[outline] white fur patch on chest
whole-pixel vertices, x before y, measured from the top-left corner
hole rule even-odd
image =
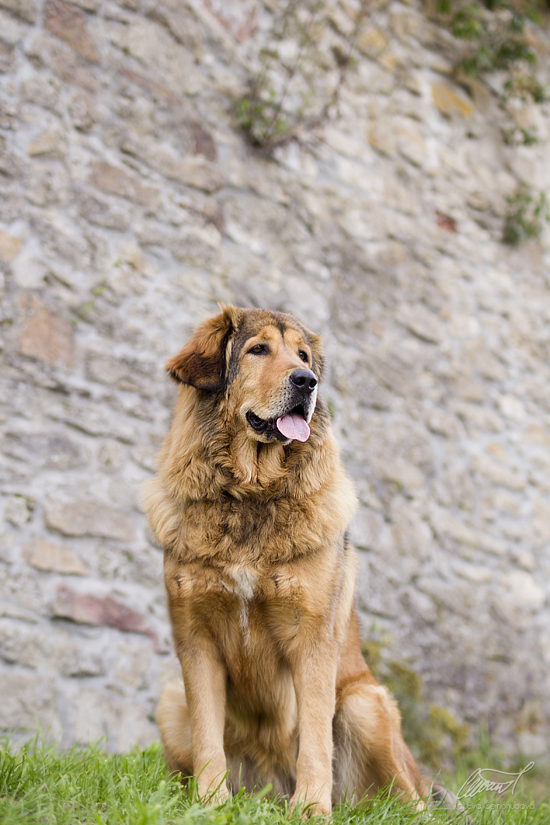
[[[250,632],[248,614],[248,603],[254,596],[254,590],[257,579],[257,573],[252,569],[245,567],[230,568],[227,572],[229,578],[230,576],[235,583],[233,591],[241,600],[239,621],[243,635],[245,649],[250,644]]]
[[[235,581],[234,593],[244,601],[250,601],[254,596],[254,590],[257,579],[257,573],[252,569],[245,567],[236,567],[228,569],[227,574]]]

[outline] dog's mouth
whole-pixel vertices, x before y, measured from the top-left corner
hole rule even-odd
[[[246,419],[249,424],[256,433],[282,441],[295,440],[302,442],[308,441],[310,433],[310,428],[306,420],[304,407],[301,405],[297,405],[284,415],[275,419],[263,419],[258,416],[252,411],[247,412]]]
[[[298,405],[288,413],[276,420],[276,426],[278,431],[286,438],[303,442],[308,440],[310,433],[310,428],[305,418],[305,412],[302,405]]]

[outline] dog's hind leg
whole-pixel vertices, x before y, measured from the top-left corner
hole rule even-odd
[[[187,705],[184,686],[182,681],[174,681],[165,686],[161,695],[156,717],[163,741],[165,758],[170,769],[181,773],[182,777],[187,777],[193,774],[192,744],[189,711]]]
[[[423,798],[424,790],[419,770],[402,737],[400,725],[400,715],[395,701],[384,687],[359,679],[346,686],[338,693],[337,708],[333,723],[334,739],[334,767],[333,802],[340,802],[345,799],[357,803],[365,796],[371,796],[384,787],[391,787],[393,792],[403,794],[404,798],[417,803],[418,808],[425,808]]]

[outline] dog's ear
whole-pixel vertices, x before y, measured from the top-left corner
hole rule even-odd
[[[219,391],[224,387],[226,374],[226,352],[228,341],[237,324],[239,316],[239,309],[231,306],[224,306],[220,314],[200,324],[193,337],[176,356],[169,360],[166,366],[166,370],[173,379],[181,383],[188,384],[198,389],[213,392]]]

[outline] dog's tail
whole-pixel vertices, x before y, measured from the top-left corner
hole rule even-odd
[[[475,825],[474,820],[470,817],[465,808],[456,795],[440,783],[434,782],[431,786],[431,794],[432,802],[438,803],[442,807],[454,814],[453,818],[461,825]]]

